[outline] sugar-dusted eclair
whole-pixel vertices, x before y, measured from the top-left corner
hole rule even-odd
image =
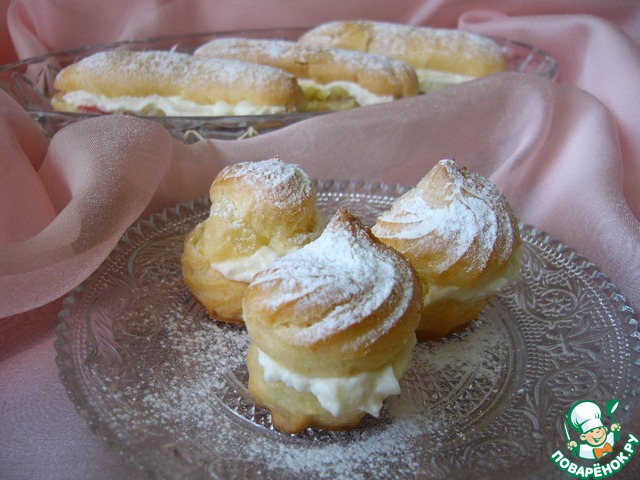
[[[354,21],[336,21],[319,25],[302,36],[299,41],[305,44],[316,44],[386,55],[405,61],[412,65],[416,71],[420,80],[421,92],[433,91],[446,86],[460,83],[507,69],[507,61],[504,53],[500,46],[490,38],[453,29],[440,29],[383,22],[358,20]]]
[[[55,79],[55,88],[59,91],[51,102],[56,110],[76,112],[129,113],[141,115],[200,116],[269,114],[297,111],[302,104],[303,95],[293,75],[272,67],[231,60],[199,58],[188,54],[165,51],[130,51],[121,50],[100,52],[85,58],[63,69]]]
[[[267,65],[285,70],[296,77],[307,98],[306,110],[335,110],[386,102],[396,99],[418,94],[418,83],[416,73],[408,63],[383,56],[317,45],[304,44],[283,40],[251,39],[241,38],[225,38],[211,41],[195,51],[195,56],[223,58],[241,60]]]

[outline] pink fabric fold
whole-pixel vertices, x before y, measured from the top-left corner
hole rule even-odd
[[[640,12],[636,0],[539,0],[535,2],[524,0],[405,0],[398,2],[371,2],[367,0],[352,0],[348,2],[333,2],[325,0],[307,0],[303,2],[292,2],[288,0],[272,0],[261,5],[251,0],[174,0],[170,1],[138,0],[133,3],[128,0],[84,0],[59,0],[55,1],[31,0],[5,0],[8,28],[18,58],[26,58],[54,51],[133,38],[212,31],[225,31],[241,29],[309,26],[336,19],[363,18],[451,28],[455,28],[461,16],[468,12],[480,10],[498,12],[510,16],[589,14],[608,20],[629,32],[635,32],[635,40],[640,40]]]
[[[577,13],[571,2],[417,2],[396,10],[376,4],[367,17],[451,27],[524,41],[549,51],[561,64],[559,81],[574,87],[561,87],[536,78],[503,74],[422,98],[319,118],[255,139],[238,142],[203,142],[187,147],[174,140],[160,126],[147,121],[115,116],[71,125],[49,141],[7,95],[1,95],[0,139],[5,150],[0,235],[1,317],[44,304],[65,293],[96,268],[125,229],[140,216],[183,199],[204,194],[216,172],[225,164],[277,154],[306,168],[312,177],[356,178],[414,184],[438,158],[453,157],[493,179],[506,191],[524,220],[540,226],[588,254],[615,279],[637,307],[638,275],[617,266],[629,264],[622,254],[637,245],[640,190],[635,185],[640,177],[640,138],[635,129],[640,116],[640,107],[628,100],[640,97],[640,50],[635,40],[640,30],[640,15],[630,2],[618,0],[605,9],[600,1],[585,2]],[[360,18],[363,5],[357,1],[337,12],[316,1],[284,11],[279,0],[267,11],[241,3],[229,9],[223,1],[206,4],[191,0],[168,2],[138,2],[122,16],[118,0],[110,3],[40,2],[14,1],[6,8],[9,30],[18,55],[27,56],[79,45],[127,38],[205,30],[312,24],[335,18]],[[585,225],[607,238],[616,237],[615,255],[608,254],[605,242],[583,234]]]
[[[624,164],[617,140],[616,126],[606,108],[592,96],[578,89],[519,74],[501,74],[433,95],[315,118],[270,134],[243,141],[203,141],[190,146],[182,145],[156,123],[131,117],[109,116],[73,124],[54,136],[38,175],[57,215],[44,229],[24,241],[5,245],[0,252],[1,314],[6,315],[39,306],[63,294],[92,272],[111,250],[124,230],[143,214],[205,193],[216,173],[226,164],[272,156],[301,165],[311,177],[379,181],[414,185],[440,158],[452,158],[495,181],[504,191],[522,220],[550,232],[591,259],[620,286],[636,307],[640,301],[636,253],[640,245],[640,225],[632,213],[622,191]]]
[[[116,133],[108,125],[119,122],[117,117],[107,117],[96,122],[89,121],[76,124],[56,136],[51,143],[43,163],[37,173],[38,181],[33,179],[33,172],[27,172],[35,187],[26,192],[36,190],[43,199],[42,205],[31,204],[30,212],[24,212],[24,219],[34,218],[37,222],[21,225],[16,222],[4,224],[2,231],[13,231],[18,238],[42,224],[42,228],[25,240],[5,243],[0,251],[0,264],[1,316],[17,313],[49,302],[76,285],[101,263],[126,228],[136,220],[154,194],[159,181],[164,175],[167,163],[156,162],[156,158],[169,158],[172,147],[168,133],[156,124],[131,118]],[[13,194],[3,206],[16,205],[22,200],[24,184],[16,180],[13,189],[4,190],[3,195]],[[147,146],[140,140],[155,132],[158,138]],[[104,127],[94,128],[93,123],[100,123]],[[132,157],[136,158],[134,164],[128,160]],[[25,302],[33,304],[29,308]]]
[[[595,96],[611,112],[617,127],[625,174],[623,190],[636,217],[640,219],[640,189],[637,184],[640,177],[640,136],[637,129],[640,124],[640,103],[632,100],[640,97],[640,83],[633,79],[640,71],[640,50],[637,43],[619,27],[598,17],[583,15],[563,16],[509,17],[502,15],[479,15],[471,13],[460,18],[460,28],[478,33],[518,39],[553,53],[560,65],[559,82],[574,85]]]
[[[44,134],[31,119],[4,91],[0,91],[0,117],[4,119],[0,123],[0,144],[3,148],[3,154],[0,158],[0,210],[0,245],[24,240],[35,234],[50,222],[55,214],[49,198],[38,177],[37,171],[46,153],[48,142]]]

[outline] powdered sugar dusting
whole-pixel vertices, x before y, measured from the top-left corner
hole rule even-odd
[[[300,43],[284,40],[246,39],[242,38],[226,38],[214,40],[196,50],[196,55],[207,55],[238,59],[248,58],[254,61],[259,55],[266,63],[273,62],[280,65],[283,60],[282,68],[287,68],[287,63],[312,65],[319,62],[335,61],[344,65],[352,71],[360,70],[365,71],[391,72],[395,70],[410,70],[409,66],[402,62],[380,55],[329,47],[321,45]]]
[[[408,63],[402,60],[367,52],[353,51],[322,45],[300,43],[283,40],[249,39],[241,38],[225,38],[211,41],[198,49],[195,54],[201,56],[237,59],[259,63],[283,69],[294,75],[300,80],[312,80],[322,85],[329,85],[335,82],[347,82],[357,85],[378,96],[403,97],[418,94],[418,79],[413,67]]]
[[[405,25],[382,22],[373,23],[373,29],[379,41],[393,51],[401,47],[406,38],[410,44],[412,38],[430,38],[436,49],[450,55],[459,55],[464,60],[472,60],[488,52],[500,58],[503,54],[499,46],[489,38],[463,31],[452,29],[440,29],[425,27],[410,27]]]
[[[387,399],[378,419],[367,416],[356,429],[344,432],[309,430],[292,437],[273,430],[269,413],[255,406],[246,388],[248,376],[245,360],[250,340],[244,328],[210,320],[205,309],[195,302],[181,279],[180,258],[184,232],[206,217],[206,205],[199,206],[197,215],[183,211],[172,217],[170,226],[154,223],[152,238],[131,231],[125,244],[118,247],[102,268],[101,279],[90,285],[91,296],[75,303],[83,320],[78,332],[83,340],[73,344],[75,362],[90,391],[90,422],[132,455],[136,462],[152,472],[153,478],[257,478],[285,480],[301,478],[366,480],[373,476],[386,480],[404,478],[466,478],[471,467],[488,478],[505,467],[496,456],[481,457],[486,438],[501,438],[515,424],[513,416],[502,415],[500,407],[520,395],[523,363],[528,360],[517,318],[519,310],[498,297],[464,333],[439,342],[418,344],[413,351],[413,363],[401,383],[402,395]],[[329,215],[336,203],[362,207],[362,196],[320,193],[322,211]],[[383,194],[367,198],[363,214],[372,223],[376,213],[388,208],[391,198]],[[477,458],[488,458],[487,463],[478,465]]]
[[[297,332],[294,339],[299,343],[312,345],[346,329],[370,316],[386,302],[396,302],[394,311],[384,322],[364,333],[356,343],[369,344],[393,327],[406,310],[414,292],[411,273],[405,261],[395,254],[390,254],[387,248],[374,243],[370,236],[358,222],[345,225],[346,219],[339,212],[332,220],[319,238],[299,250],[279,259],[255,277],[250,288],[258,288],[262,285],[277,285],[277,292],[263,299],[271,311],[275,311],[292,302],[297,302],[298,311],[333,306],[324,316]]]
[[[425,248],[439,249],[446,252],[440,264],[432,264],[428,267],[435,272],[442,272],[473,250],[473,255],[468,258],[472,271],[481,271],[491,256],[496,254],[505,263],[512,255],[518,227],[514,218],[507,213],[509,209],[503,196],[493,184],[475,173],[459,169],[452,160],[442,160],[421,181],[416,187],[394,202],[392,208],[380,216],[372,231],[381,238],[393,238],[424,243]],[[506,244],[496,251],[499,236],[507,240]],[[436,247],[425,247],[435,242]]]
[[[182,298],[162,313],[160,337],[141,337],[127,340],[137,344],[136,350],[144,352],[153,345],[153,352],[144,353],[133,368],[139,368],[138,381],[124,381],[116,394],[122,406],[132,402],[137,408],[114,409],[116,420],[147,436],[147,446],[165,450],[173,466],[200,465],[225,478],[245,478],[290,479],[309,475],[321,479],[347,478],[357,480],[370,479],[373,472],[380,479],[413,478],[419,473],[434,471],[429,462],[460,440],[461,425],[469,425],[479,413],[477,407],[502,393],[509,366],[499,360],[507,356],[508,338],[502,322],[477,321],[465,334],[432,344],[420,344],[414,350],[414,362],[402,383],[402,395],[388,398],[379,418],[366,417],[357,429],[346,432],[307,431],[293,437],[272,430],[268,413],[255,407],[245,387],[247,374],[244,362],[249,344],[249,337],[243,328],[212,322],[203,310]],[[460,394],[460,390],[467,391],[463,400],[452,401]],[[162,444],[153,446],[154,438],[162,439]],[[110,374],[100,373],[108,383]]]
[[[487,68],[498,72],[506,67],[504,53],[499,45],[490,38],[454,29],[440,29],[425,27],[416,27],[395,23],[357,20],[329,22],[318,26],[302,37],[300,41],[345,48],[362,49],[369,52],[388,55],[408,61],[415,68],[435,68],[432,59],[437,58],[455,59],[460,72],[475,68],[472,63],[480,58],[484,59],[486,63],[478,68]],[[361,31],[363,38],[360,43],[354,41],[350,32],[352,28],[356,31]],[[456,69],[454,63],[449,61],[447,67]]]
[[[311,181],[305,172],[297,165],[285,162],[277,158],[272,158],[254,162],[243,162],[226,167],[218,175],[217,180],[224,181],[231,179],[236,179],[247,186],[248,194],[257,196],[261,200],[282,209],[287,209],[307,203],[316,194]]]
[[[212,103],[216,100],[226,100],[226,98],[208,98],[214,87],[222,91],[241,85],[246,86],[247,91],[263,92],[269,89],[277,89],[288,91],[293,95],[293,77],[286,72],[269,66],[234,60],[215,58],[201,58],[182,53],[167,51],[136,51],[118,50],[99,52],[83,59],[67,68],[81,71],[88,75],[96,92],[110,96],[142,96],[154,93],[166,95],[176,95],[185,94],[186,98],[202,103],[206,99]],[[62,90],[66,90],[64,69],[56,80],[56,87]],[[119,80],[116,86],[112,81],[115,71]],[[155,86],[160,92],[151,91]],[[235,89],[244,91],[244,87]]]

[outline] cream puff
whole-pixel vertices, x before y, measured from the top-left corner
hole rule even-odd
[[[423,312],[417,335],[419,340],[434,340],[463,329],[475,319],[496,292],[518,278],[521,241],[518,221],[507,200],[494,184],[480,175],[460,167],[452,160],[440,160],[416,186],[394,202],[389,210],[379,217],[371,230],[381,241],[395,248],[410,261],[418,273],[423,287]]]
[[[316,206],[316,191],[308,176],[299,166],[274,158],[261,161],[239,163],[225,167],[213,181],[209,193],[211,204],[208,218],[197,225],[185,238],[181,261],[183,278],[197,300],[205,306],[212,318],[233,323],[243,324],[242,297],[254,275],[274,260],[296,250],[319,236],[326,222]]]
[[[187,54],[168,51],[137,51],[115,50],[96,53],[68,66],[59,72],[55,80],[55,88],[59,91],[52,100],[53,109],[70,112],[123,113],[151,116],[205,116],[273,114],[297,111],[302,105],[303,95],[293,75],[272,67],[233,60],[200,58]]]
[[[452,29],[441,29],[411,26],[393,23],[359,20],[353,21],[338,21],[322,24],[312,29],[300,38],[299,42],[323,45],[390,56],[407,62],[413,66],[420,80],[420,91],[423,93],[506,70],[508,65],[505,53],[495,41],[487,37]]]
[[[271,411],[273,425],[284,432],[297,433],[311,427],[326,429],[346,429],[355,427],[366,414],[379,415],[383,402],[388,396],[400,394],[400,382],[409,367],[422,304],[421,285],[413,268],[397,251],[383,244],[355,217],[343,209],[339,209],[319,238],[296,251],[275,261],[255,276],[245,293],[243,301],[244,316],[251,343],[248,355],[249,391],[258,405]]]
[[[386,102],[418,94],[418,81],[415,71],[408,63],[383,56],[311,44],[304,44],[283,40],[235,38],[223,38],[214,40],[200,47],[194,52],[195,56],[231,59],[253,62],[283,69],[295,76],[304,92],[306,99],[305,110],[337,110]]]

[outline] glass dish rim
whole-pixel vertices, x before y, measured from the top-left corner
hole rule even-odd
[[[93,432],[100,435],[106,443],[117,449],[121,455],[140,468],[146,469],[137,459],[138,452],[111,431],[102,427],[98,413],[85,398],[83,402],[78,401],[79,387],[71,385],[70,372],[65,364],[67,353],[63,350],[69,341],[65,334],[69,327],[67,322],[72,315],[73,306],[84,290],[82,283],[65,297],[63,309],[59,312],[59,322],[56,332],[57,337],[55,342],[56,360],[62,382],[75,408],[85,420]],[[618,322],[625,328],[635,331],[627,334],[635,339],[636,344],[640,344],[637,313],[630,307],[626,299],[604,273],[599,270],[596,265],[572,248],[541,230],[531,225],[520,223],[521,228],[541,243],[543,248],[562,256],[574,265],[599,287],[602,294],[610,301]],[[316,185],[322,188],[336,188],[343,191],[359,192],[377,187],[376,193],[398,195],[405,192],[410,188],[401,185],[381,182],[330,180],[315,180]],[[182,209],[193,210],[197,204],[204,205],[208,203],[208,197],[198,197],[185,202],[179,202],[135,223],[127,231],[134,235],[143,227],[155,228],[157,222],[163,222],[171,212],[178,212]],[[640,349],[637,345],[629,344],[632,355],[629,362],[640,366]],[[635,415],[634,423],[638,423]],[[633,399],[627,399],[630,403]]]
[[[277,27],[273,28],[263,28],[220,30],[183,34],[160,35],[122,40],[112,42],[96,43],[74,48],[56,51],[20,60],[4,65],[0,65],[0,75],[46,61],[49,59],[61,56],[80,56],[106,50],[112,50],[129,46],[149,44],[157,44],[163,42],[194,40],[201,37],[255,35],[280,33],[302,33],[314,27]],[[543,57],[548,66],[544,71],[535,75],[548,79],[552,81],[556,79],[559,71],[559,62],[547,51],[525,42],[498,36],[480,35],[498,42],[501,46],[512,45],[527,50],[532,54]],[[185,120],[205,120],[210,119],[216,121],[231,119],[256,118],[261,119],[293,117],[304,118],[333,112],[328,111],[324,112],[295,112],[287,114],[240,116],[141,116],[139,117],[156,121]],[[85,119],[104,115],[99,113],[77,112],[64,112],[48,108],[36,108],[22,105],[28,112],[33,113],[67,115],[72,118]]]

